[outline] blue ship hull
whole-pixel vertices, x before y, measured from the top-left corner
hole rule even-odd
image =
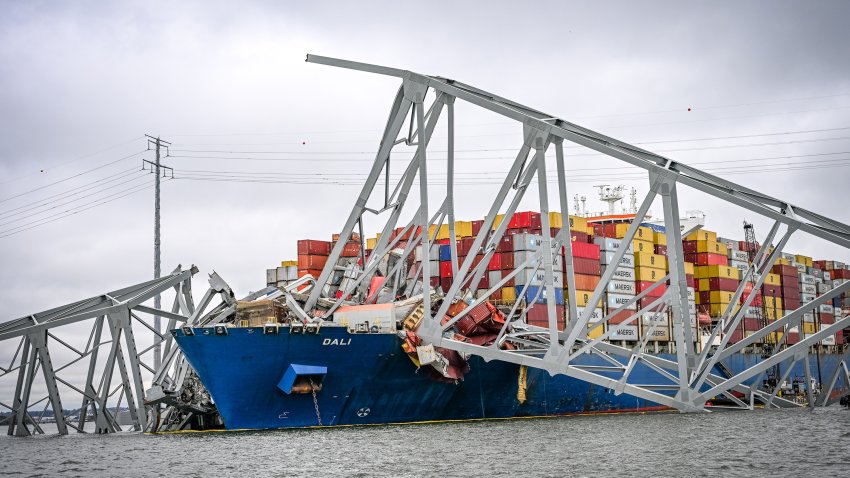
[[[550,376],[546,371],[528,368],[526,380],[526,400],[521,404],[517,397],[520,366],[498,361],[485,362],[478,357],[470,357],[470,370],[460,383],[450,384],[433,380],[423,367],[420,371],[401,349],[401,340],[393,334],[351,334],[343,327],[326,327],[318,334],[289,334],[285,327],[277,334],[266,334],[259,328],[228,328],[228,335],[216,335],[212,329],[195,329],[195,335],[186,335],[179,329],[174,331],[176,341],[210,393],[228,429],[261,429],[317,426],[320,418],[323,425],[350,425],[557,415],[568,414],[660,410],[665,408],[655,403],[624,394],[616,395],[608,389],[562,375]],[[278,386],[291,364],[323,367],[327,369],[315,404],[311,393],[286,393]],[[653,384],[670,384],[656,372],[639,364],[630,377],[630,383]],[[757,355],[737,355],[725,361],[726,367],[735,373],[760,361]],[[838,364],[838,355],[821,356],[820,373],[825,381]],[[608,365],[597,357],[583,357],[582,365]],[[803,371],[799,364],[790,377],[802,376]],[[817,364],[812,361],[813,376],[818,377]]]

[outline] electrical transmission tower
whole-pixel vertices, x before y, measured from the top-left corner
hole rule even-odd
[[[155,150],[155,162],[143,161],[151,166],[151,170],[155,175],[154,229],[154,279],[159,279],[161,276],[161,224],[160,213],[161,179],[163,170],[166,169],[171,171],[173,178],[173,169],[167,166],[161,165],[161,150],[164,146],[167,156],[170,142],[162,140],[158,137],[154,137],[146,134],[148,141],[148,148],[153,146]],[[156,344],[154,351],[154,368],[160,367],[162,357],[160,344]],[[160,316],[155,315],[153,327],[158,335],[162,332]],[[160,309],[161,305],[161,298],[158,293],[154,298],[154,308]]]

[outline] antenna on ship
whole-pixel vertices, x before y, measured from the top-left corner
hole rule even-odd
[[[596,185],[595,187],[599,188],[599,197],[601,201],[609,203],[608,214],[615,214],[616,208],[615,204],[626,196],[624,195],[625,185],[620,185],[613,187],[605,184],[603,185]]]

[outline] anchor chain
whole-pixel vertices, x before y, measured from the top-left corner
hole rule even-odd
[[[323,426],[318,403],[317,398],[316,387],[312,379],[308,379],[311,386],[312,397],[316,415],[319,426]]]

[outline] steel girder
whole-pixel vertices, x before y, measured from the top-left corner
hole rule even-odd
[[[808,353],[828,336],[850,325],[850,316],[836,317],[836,322],[734,376],[725,377],[715,371],[725,359],[773,332],[786,333],[800,323],[803,313],[850,288],[848,282],[736,344],[729,344],[729,332],[738,324],[757,293],[745,293],[745,285],[752,277],[757,292],[793,232],[800,231],[850,249],[850,226],[720,178],[652,152],[590,130],[551,115],[454,80],[398,69],[308,54],[308,62],[401,78],[402,84],[395,99],[372,168],[323,270],[303,310],[314,315],[317,301],[325,295],[331,274],[344,245],[365,213],[391,211],[373,251],[364,265],[356,290],[347,290],[343,299],[364,301],[366,289],[380,262],[399,241],[391,238],[416,175],[419,179],[419,204],[413,221],[404,229],[421,228],[406,246],[405,255],[417,247],[429,252],[433,239],[428,233],[429,227],[448,221],[453,274],[453,282],[440,306],[433,314],[429,294],[423,294],[425,314],[417,333],[432,344],[490,360],[502,360],[566,375],[687,412],[707,411],[706,400],[722,395],[741,408],[751,408],[754,398],[771,406],[798,406],[755,386],[763,373],[776,363],[807,362]],[[671,311],[676,360],[667,360],[645,351],[645,340],[634,347],[625,347],[586,337],[593,308],[578,313],[575,296],[574,273],[568,227],[550,239],[548,219],[548,174],[544,157],[550,145],[555,145],[558,208],[565,219],[569,213],[563,145],[565,139],[648,171],[649,190],[635,217],[643,217],[655,198],[661,196],[668,239],[669,275],[657,283],[670,282],[663,297],[626,319],[633,322],[641,313],[668,306]],[[496,214],[511,217],[535,175],[538,186],[544,245],[514,272],[529,266],[544,271],[549,326],[544,335],[534,333],[534,342],[509,332],[506,324],[494,345],[486,347],[460,342],[445,333],[459,318],[440,323],[452,301],[462,299],[466,289],[475,289],[506,227],[507,220],[494,227]],[[698,332],[688,313],[677,186],[684,185],[774,220],[775,224],[736,293],[734,303],[742,299],[744,305],[738,312],[730,305],[714,329],[707,344],[719,339],[720,346],[699,348]],[[454,102],[459,99],[515,121],[523,126],[522,144],[489,209],[467,259],[459,263],[454,220]],[[448,182],[445,199],[433,215],[429,213],[427,148],[440,113],[448,105]],[[553,275],[554,253],[564,247],[569,319],[566,331],[559,333],[556,327]],[[418,147],[390,196],[389,172],[392,148],[401,143]],[[628,378],[636,363],[641,362],[669,381],[669,386],[630,384]],[[378,211],[367,206],[383,171],[387,173],[383,208]],[[499,348],[506,339],[546,344],[526,353]],[[581,366],[575,358],[590,353],[603,357],[612,365],[604,367]],[[588,303],[599,302],[615,269],[608,267]],[[414,278],[428,285],[432,272],[426,259]],[[622,241],[630,244],[640,224],[634,221]],[[427,114],[424,98],[430,89],[436,94]],[[409,115],[410,132],[406,138],[397,138]],[[730,392],[748,393],[751,403],[747,405]],[[620,247],[611,263],[618,264],[626,249]],[[830,381],[830,393],[840,377],[838,369]],[[475,268],[472,264],[475,253],[485,256]],[[850,382],[846,358],[840,368]],[[628,304],[600,320],[605,323]],[[779,228],[786,230],[774,245]],[[506,321],[514,320],[515,305]],[[810,392],[809,405],[815,405]]]
[[[194,373],[174,343],[169,331],[179,325],[206,325],[231,312],[235,303],[232,291],[216,273],[210,276],[210,288],[197,308],[192,298],[191,281],[198,268],[183,269],[179,266],[171,274],[121,289],[0,324],[0,344],[18,344],[7,368],[0,368],[0,379],[17,377],[11,402],[0,401],[0,406],[12,411],[7,421],[9,435],[23,436],[44,432],[42,426],[47,408],[51,408],[59,434],[68,434],[68,427],[84,434],[87,421],[93,421],[96,433],[108,433],[122,430],[116,411],[127,406],[132,429],[142,431],[157,431],[172,428],[177,412],[190,408],[196,412],[206,411],[201,407],[186,407],[177,400],[187,380]],[[144,305],[155,297],[170,291],[175,295],[171,311]],[[168,320],[168,331],[158,331],[145,320],[157,315]],[[156,369],[152,351],[162,345],[167,358]],[[72,420],[68,411],[70,400],[80,400],[79,417]],[[207,307],[217,294],[222,302],[213,308]],[[78,343],[86,329],[89,335],[83,344]],[[60,356],[66,359],[61,366],[56,363]],[[139,343],[150,344],[140,351]],[[40,413],[33,411],[43,403]]]

